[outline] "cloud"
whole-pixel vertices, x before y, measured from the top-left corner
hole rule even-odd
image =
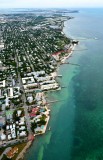
[[[90,7],[90,6],[92,7],[97,6],[95,7],[99,6],[103,6],[103,1],[101,0],[90,0],[92,1],[88,0],[0,0],[0,7],[6,8],[10,7],[8,8],[11,8],[15,7],[13,8],[23,7],[23,8],[27,7],[31,7],[33,8],[38,7],[42,8],[40,7],[46,7],[44,8],[49,7],[82,7],[80,6],[86,7],[84,6]]]

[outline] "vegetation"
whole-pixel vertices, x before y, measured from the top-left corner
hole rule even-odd
[[[36,124],[34,120],[34,123],[31,123],[31,129],[33,133],[34,131],[34,129],[37,128],[37,122]]]

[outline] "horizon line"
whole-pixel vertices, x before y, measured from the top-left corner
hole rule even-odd
[[[87,6],[83,7],[85,6],[82,6],[78,7],[0,7],[0,9],[80,9],[78,8],[85,9],[94,9],[92,8],[96,9],[103,8],[103,6],[93,7],[89,6],[91,7],[85,7]]]

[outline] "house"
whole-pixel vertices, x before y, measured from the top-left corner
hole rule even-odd
[[[19,121],[19,125],[24,125],[25,124],[25,120],[24,117],[21,117]]]
[[[41,132],[40,133],[44,132],[44,127],[46,126],[43,125],[39,127],[38,126],[35,130],[35,133]]]
[[[0,82],[0,88],[4,88],[6,85],[6,84],[5,80],[1,81]]]
[[[6,130],[9,130],[10,129],[9,125],[6,125]]]
[[[29,96],[28,98],[27,96],[27,101],[30,103],[34,102],[33,101],[33,96]]]
[[[6,130],[9,130],[8,139],[9,140],[11,140],[13,137],[13,139],[16,138],[16,129],[15,131],[16,125],[15,124],[11,124],[6,126]]]
[[[25,126],[21,126],[20,128],[19,126],[19,130],[25,130],[27,128]]]
[[[3,133],[0,134],[0,138],[3,142],[3,140],[6,140],[6,135]]]
[[[17,110],[17,115],[19,118],[22,112],[21,110]]]
[[[3,65],[2,61],[0,59],[0,67],[4,66]]]
[[[18,147],[16,147],[12,148],[9,152],[8,151],[6,155],[8,159],[9,157],[9,159],[13,158],[16,153],[18,153]]]
[[[39,108],[37,107],[35,108],[33,108],[31,113],[30,114],[29,113],[30,117],[35,117],[37,112],[39,111]]]
[[[8,140],[11,140],[12,138],[10,133],[8,136]]]
[[[4,49],[4,43],[1,43],[0,45],[0,49]]]
[[[39,101],[42,99],[42,93],[40,92],[38,92],[35,97],[36,100]]]
[[[36,121],[35,122],[40,121],[40,118],[43,116],[40,115],[35,116],[31,121],[32,122]]]
[[[7,89],[8,97],[8,98],[12,98],[10,99],[15,98],[19,97],[20,93],[20,87],[16,87],[12,88],[11,87]]]
[[[9,105],[10,100],[9,99],[6,94],[5,105],[7,108],[10,104]]]
[[[13,98],[13,88],[8,88],[8,97]]]
[[[13,111],[12,110],[8,110],[7,112],[6,110],[6,118],[7,120],[11,120],[13,117]]]
[[[4,126],[6,122],[5,117],[4,117],[0,115],[0,127]]]
[[[27,136],[26,131],[21,131],[19,135],[20,135],[20,137],[26,136],[26,134]]]
[[[15,127],[14,127],[12,128],[11,129],[11,135],[13,139],[16,138],[16,134]]]

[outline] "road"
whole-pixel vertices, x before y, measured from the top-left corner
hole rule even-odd
[[[31,126],[30,117],[28,113],[28,106],[26,104],[26,100],[25,91],[22,83],[22,79],[20,75],[20,73],[18,70],[18,76],[19,86],[22,91],[23,91],[22,96],[22,100],[24,105],[23,106],[25,114],[26,126],[27,126],[28,134],[28,135],[31,134],[29,135],[33,134],[31,130]],[[15,55],[15,61],[17,65],[17,70],[19,66],[18,62],[17,55]],[[29,59],[29,58],[28,57],[28,59]]]

